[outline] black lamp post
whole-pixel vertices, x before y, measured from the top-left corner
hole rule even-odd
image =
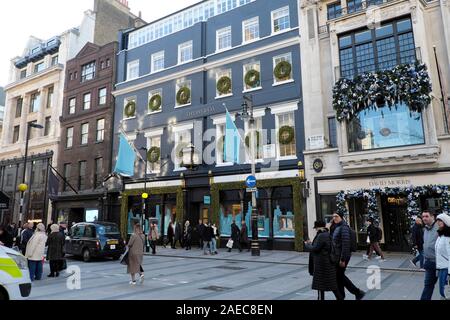
[[[250,131],[250,137],[249,141],[250,149],[251,171],[252,175],[256,177],[256,147],[257,139],[255,129],[255,120],[253,114],[253,101],[252,96],[243,95],[244,100],[242,106],[242,111],[239,115],[242,119],[248,123],[248,127]],[[257,205],[256,192],[254,189],[252,192],[252,206],[251,223],[252,237],[251,246],[252,256],[260,256],[260,249],[258,233],[258,216]]]
[[[198,154],[195,147],[191,142],[187,147],[182,150],[183,155],[182,166],[186,168],[191,171],[195,171],[199,168],[198,157],[197,159]]]
[[[32,128],[39,129],[43,129],[44,127],[43,126],[36,123],[30,122],[29,122],[27,126],[26,139],[25,149],[24,162],[23,173],[22,178],[22,182],[19,186],[19,190],[21,193],[20,203],[19,220],[19,226],[23,225],[22,224],[23,216],[24,196],[25,192],[29,189],[25,182],[27,181],[25,180],[26,174],[26,169],[28,154],[29,141],[30,137],[30,133]]]
[[[145,160],[144,183],[144,193],[142,193],[142,209],[143,207],[142,216],[142,225],[145,235],[145,224],[147,217],[147,212],[146,203],[149,196],[147,192],[147,177],[148,161],[147,156],[148,158],[147,152],[148,154],[148,148],[144,147],[141,147],[140,150],[145,151],[145,155],[144,160]],[[146,240],[146,251],[149,252],[149,246]],[[150,229],[150,225],[149,223],[149,227]],[[146,239],[148,239],[147,236]]]

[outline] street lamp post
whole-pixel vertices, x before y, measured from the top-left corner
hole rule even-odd
[[[251,172],[252,176],[256,176],[256,150],[257,136],[255,130],[255,120],[253,114],[253,104],[252,97],[244,96],[244,101],[242,105],[242,109],[241,118],[248,123],[248,127],[250,132],[250,142],[249,140],[250,150]],[[258,234],[258,216],[257,205],[256,192],[255,189],[252,193],[252,208],[251,221],[252,235],[251,248],[252,256],[260,256],[260,248]]]
[[[30,122],[27,126],[26,139],[25,149],[24,162],[23,172],[22,179],[22,183],[19,187],[19,191],[21,192],[20,204],[19,217],[19,226],[23,225],[22,224],[23,217],[24,197],[25,192],[28,188],[28,187],[25,183],[27,159],[28,155],[28,151],[30,135],[30,132],[32,128],[41,129],[45,128],[43,126],[35,123]]]
[[[143,214],[142,212],[143,221],[142,225],[145,235],[145,224],[147,217],[147,213],[146,215],[147,210],[146,206],[146,202],[148,198],[147,187],[147,177],[148,161],[147,156],[148,150],[146,147],[142,147],[139,149],[145,151],[145,155],[144,160],[145,160],[144,183],[144,192],[142,195],[142,200]],[[149,247],[146,240],[146,251],[149,252]],[[150,229],[150,225],[149,223],[149,227]]]

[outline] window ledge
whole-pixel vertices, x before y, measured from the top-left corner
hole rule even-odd
[[[416,146],[397,147],[386,149],[369,150],[355,153],[348,153],[340,156],[339,159],[340,163],[344,169],[355,169],[373,167],[381,167],[390,165],[395,166],[402,166],[414,164],[432,163],[436,163],[441,153],[441,149],[439,145],[414,145]]]
[[[147,113],[147,115],[152,115],[160,113],[162,113],[162,108],[161,110],[150,112]]]
[[[260,87],[249,89],[243,91],[242,93],[246,93],[256,91],[264,89],[260,86]]]
[[[287,156],[283,157],[278,157],[274,160],[279,161],[283,161],[294,160],[298,160],[297,156]]]
[[[216,164],[216,167],[227,167],[232,166],[235,164],[228,162],[226,163],[220,163]]]
[[[100,144],[104,142],[104,140],[100,141],[95,141],[95,144]]]
[[[190,104],[179,105],[181,106],[175,106],[174,108],[176,109],[186,107],[192,105],[192,103],[188,103]]]
[[[217,100],[224,98],[231,97],[233,96],[232,92],[231,94],[228,94],[217,96],[214,98]]]
[[[134,117],[125,118],[121,121],[125,121],[132,120],[138,118],[136,116],[132,116]]]
[[[288,80],[279,82],[275,82],[272,86],[274,87],[283,85],[286,84],[293,83],[296,81],[293,79]]]
[[[173,172],[182,172],[188,170],[185,168],[177,168],[179,169],[174,169]]]
[[[290,28],[286,28],[288,29],[284,29],[279,31],[272,31],[271,36],[274,36],[289,32],[295,29]]]

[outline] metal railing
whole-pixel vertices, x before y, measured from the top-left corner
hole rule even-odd
[[[385,3],[391,2],[396,0],[364,0],[360,2],[355,2],[349,6],[348,4],[347,7],[343,7],[337,10],[335,10],[335,14],[332,17],[328,16],[328,20],[336,19],[343,16],[363,11],[367,9],[368,7],[373,6],[381,5]]]

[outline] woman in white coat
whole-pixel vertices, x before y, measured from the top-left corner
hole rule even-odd
[[[36,231],[30,239],[27,244],[26,251],[25,255],[28,260],[28,264],[30,275],[31,281],[38,280],[42,280],[43,268],[43,260],[47,238],[45,227],[42,223],[37,225]]]
[[[450,300],[450,288],[448,288],[450,276],[449,277],[450,265],[450,216],[446,214],[441,214],[437,217],[438,233],[439,236],[436,242],[436,268],[438,272],[439,291],[441,296],[441,300]]]

